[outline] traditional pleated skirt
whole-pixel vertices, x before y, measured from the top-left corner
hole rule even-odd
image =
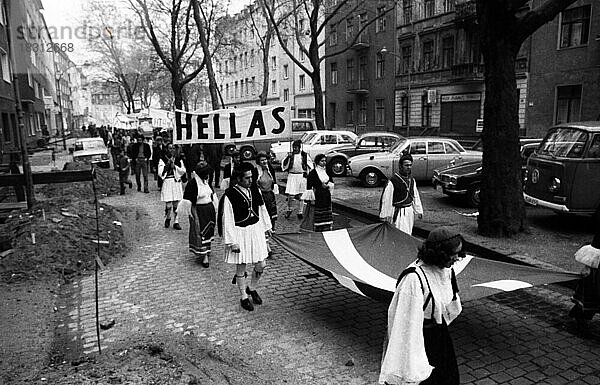
[[[211,243],[214,237],[215,221],[216,215],[214,206],[211,202],[204,204],[200,204],[191,208],[196,210],[199,220],[199,227],[197,227],[193,217],[190,216],[189,241],[189,250],[194,254],[202,257],[211,252]]]
[[[273,191],[267,191],[269,192],[262,191],[262,194],[265,205],[271,219],[272,220],[277,219],[278,214],[277,213],[277,206],[275,194]]]
[[[304,178],[302,173],[294,174],[296,173],[289,173],[288,175],[285,193],[289,195],[296,195],[301,194],[305,192],[307,187],[307,182],[306,178]]]
[[[166,178],[163,182],[161,189],[161,201],[166,202],[179,201],[183,199],[183,190],[181,181],[177,181],[173,178]]]
[[[245,227],[235,227],[236,234],[235,239],[240,240],[240,253],[232,252],[230,247],[226,247],[225,262],[232,264],[252,264],[262,261],[268,257],[268,251],[265,230],[263,225],[260,221],[255,224]]]
[[[331,204],[327,205],[320,206],[315,204],[314,207],[314,231],[319,232],[326,231],[330,231],[332,228],[333,221]]]

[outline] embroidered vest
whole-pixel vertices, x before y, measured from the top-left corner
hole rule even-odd
[[[251,196],[247,196],[240,186],[237,185],[226,190],[225,194],[228,198],[232,206],[235,222],[235,226],[240,227],[246,227],[254,224],[259,221],[259,206],[264,204],[262,197],[256,185],[252,185],[249,190]]]
[[[408,207],[412,205],[414,197],[414,180],[412,177],[404,178],[397,173],[395,173],[390,180],[394,187],[392,203],[394,207]]]

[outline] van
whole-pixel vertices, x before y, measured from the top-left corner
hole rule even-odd
[[[225,154],[230,155],[233,149],[237,148],[240,153],[242,160],[253,160],[258,152],[264,152],[268,154],[272,143],[276,143],[280,140],[274,139],[266,139],[264,140],[260,140],[229,145],[225,146]],[[318,130],[317,128],[315,120],[311,118],[292,118],[290,121],[292,134],[291,138],[280,139],[284,141],[300,139],[305,132]]]
[[[535,152],[529,157],[524,181],[523,192],[525,202],[531,205],[545,207],[560,213],[585,214],[592,214],[600,204],[600,121],[588,122],[564,123],[550,128],[546,136]]]

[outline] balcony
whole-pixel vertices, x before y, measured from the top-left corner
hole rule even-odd
[[[484,75],[484,65],[477,63],[464,63],[460,64],[456,64],[451,67],[451,78],[453,81],[476,80],[483,79]]]
[[[465,23],[468,22],[474,22],[477,16],[476,0],[456,0],[455,7],[455,22]]]
[[[354,94],[362,95],[366,95],[370,93],[370,89],[369,91],[370,86],[367,80],[356,80],[352,81],[347,82],[347,93]]]
[[[354,43],[351,48],[354,50],[361,50],[366,49],[370,47],[370,40],[366,32],[364,32],[359,35],[357,39]]]

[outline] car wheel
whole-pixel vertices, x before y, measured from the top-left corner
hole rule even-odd
[[[369,169],[369,170],[364,171],[361,176],[361,180],[363,185],[367,187],[378,187],[381,182],[381,176],[378,170],[373,169]]]
[[[476,186],[469,189],[468,189],[466,197],[466,201],[469,207],[477,208],[479,206],[480,200],[480,186]]]
[[[240,151],[240,156],[242,160],[247,161],[255,158],[255,150],[251,147],[243,147]]]
[[[338,177],[347,175],[346,174],[346,165],[347,163],[345,159],[341,158],[338,157],[329,162],[329,168],[332,175]]]
[[[225,156],[229,156],[235,151],[236,147],[235,145],[226,145],[224,148],[224,154]]]

